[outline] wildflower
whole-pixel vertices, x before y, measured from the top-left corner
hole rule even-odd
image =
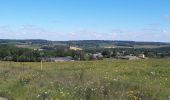
[[[90,89],[93,91],[95,91],[95,88]]]
[[[37,97],[38,98],[42,95],[38,94]]]
[[[107,79],[109,77],[105,76],[104,79]]]
[[[77,89],[79,87],[74,87],[74,89]]]
[[[170,96],[168,96],[168,99],[170,100]]]
[[[154,77],[155,73],[156,72],[150,72],[152,76],[153,75]]]
[[[128,91],[127,93],[129,97],[132,97],[134,95],[134,91]]]
[[[133,92],[135,91],[129,91],[126,93],[131,94],[135,93]]]
[[[112,80],[117,81],[119,80],[115,78],[115,79]]]
[[[62,94],[63,94],[63,91],[59,92]]]

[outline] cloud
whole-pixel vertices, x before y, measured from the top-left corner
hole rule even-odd
[[[3,39],[1,38],[6,39],[45,39],[56,40],[63,39],[60,37],[63,37],[63,34],[58,32],[51,31],[43,28],[32,25],[23,25],[18,28],[16,29],[15,30],[11,28],[8,26],[9,27],[0,26],[0,38]]]
[[[124,40],[143,41],[159,41],[170,42],[170,32],[167,30],[160,27],[153,27],[148,26],[140,30],[135,31],[133,30],[115,29],[109,30],[111,31],[100,32],[95,30],[91,30],[85,29],[77,30],[70,32],[62,32],[54,31],[33,25],[23,25],[19,27],[16,29],[15,27],[15,30],[13,29],[9,26],[0,26],[0,38],[7,39],[39,39],[58,40]]]
[[[7,26],[0,26],[0,38],[7,37],[15,35],[19,34],[18,33],[14,31],[11,27],[6,25]]]
[[[119,33],[117,30],[115,31],[112,30],[110,34],[112,34],[113,37],[114,35],[114,40],[127,40],[142,41],[156,41],[154,42],[158,41],[165,42],[170,42],[169,40],[170,38],[170,32],[168,30],[160,28],[153,28],[147,27],[149,28],[145,28],[137,31],[129,30],[123,30],[119,29]]]
[[[136,31],[130,30],[117,29],[113,29],[109,32],[101,32],[86,30],[77,31],[69,34],[71,35],[67,38],[69,39],[76,40],[81,40],[79,39],[87,40],[85,39],[90,40],[125,40],[142,41],[156,41],[154,42],[160,41],[165,42],[169,42],[170,36],[170,32],[166,30],[161,28],[157,29],[156,28],[154,29],[155,28],[149,29],[149,28],[145,30],[142,30],[144,29]]]

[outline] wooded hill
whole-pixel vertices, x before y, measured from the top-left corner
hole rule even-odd
[[[79,47],[84,49],[89,48],[155,48],[166,47],[170,47],[170,43],[160,42],[144,42],[128,41],[120,41],[104,40],[85,40],[69,41],[52,41],[39,39],[35,39],[19,40],[2,39],[0,39],[0,44],[6,44],[19,45],[23,46],[21,45],[29,45],[33,46],[35,45],[40,47],[47,46],[57,46],[55,45],[60,46],[60,45],[63,46],[69,46],[67,47],[72,46]]]

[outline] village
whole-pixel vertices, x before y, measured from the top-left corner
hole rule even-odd
[[[88,61],[93,60],[102,60],[106,58],[101,54],[103,53],[95,53],[93,54],[89,53],[85,55],[86,57],[86,59],[80,59],[82,58],[74,59],[74,58],[70,56],[62,57],[45,57],[41,59],[43,62],[68,62],[79,61],[82,60],[80,61],[87,60],[85,61],[90,60]],[[134,56],[133,54],[129,55],[123,56],[120,55],[113,58],[114,57],[110,57],[110,59],[115,59],[130,60],[134,60],[147,59],[144,54],[139,54],[138,56]]]

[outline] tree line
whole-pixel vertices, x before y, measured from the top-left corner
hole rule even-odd
[[[36,62],[41,61],[41,58],[44,57],[65,57],[69,56],[73,58],[75,60],[89,60],[93,59],[91,57],[92,54],[97,53],[97,52],[102,54],[104,58],[113,58],[119,55],[124,56],[132,54],[134,55],[145,54],[145,56],[155,58],[161,58],[170,57],[170,47],[166,47],[154,49],[141,49],[127,48],[123,48],[105,49],[86,49],[82,51],[75,51],[67,49],[63,49],[47,50],[41,51],[24,48],[20,48],[12,45],[3,44],[3,46],[1,43],[0,48],[0,60],[5,61],[25,62]]]

